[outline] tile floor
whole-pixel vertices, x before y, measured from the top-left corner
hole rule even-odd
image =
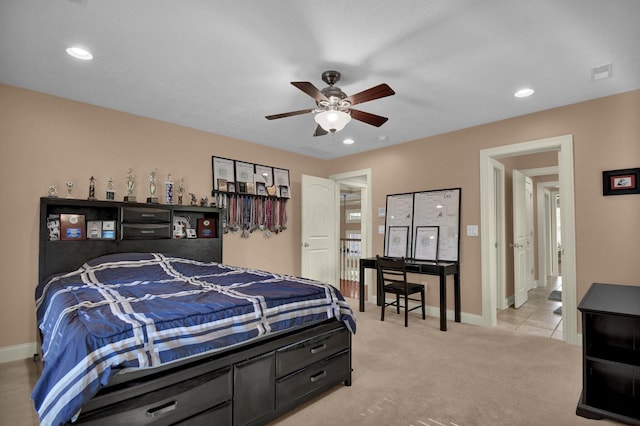
[[[512,306],[498,312],[497,317],[497,326],[511,330],[520,333],[533,334],[563,340],[562,327],[562,315],[553,313],[554,310],[561,306],[561,302],[547,299],[552,290],[562,290],[562,284],[561,277],[547,277],[547,285],[538,287],[529,291],[528,296],[528,301],[517,310]]]

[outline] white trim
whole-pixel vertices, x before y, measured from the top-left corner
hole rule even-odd
[[[557,180],[552,182],[538,182],[536,190],[537,198],[538,235],[538,279],[544,283],[543,286],[546,286],[546,278],[551,275],[552,271],[548,267],[548,262],[549,256],[557,255],[557,250],[549,252],[552,247],[549,240],[552,224],[549,207],[553,204],[551,193],[548,188],[556,187],[560,184]]]
[[[480,315],[461,312],[461,323],[482,326],[484,325],[484,318]],[[425,305],[425,312],[427,317],[440,318],[440,308],[435,306]],[[447,320],[453,322],[455,321],[455,311],[447,308],[446,313]],[[395,312],[395,308],[386,308],[388,309],[385,313],[385,317],[393,315],[399,315]],[[410,317],[413,316],[422,320],[421,314],[419,310],[417,310],[409,313]],[[421,306],[418,302],[409,301],[409,305],[410,309]],[[374,305],[374,308],[381,309],[381,307]],[[404,312],[402,309],[400,315],[404,316]],[[385,301],[395,301],[395,299],[390,299]],[[411,317],[410,320],[414,320]]]
[[[563,202],[562,206],[561,227],[563,246],[565,253],[563,259],[563,290],[562,294],[563,312],[563,335],[566,342],[572,344],[577,344],[577,320],[575,246],[575,223],[573,152],[573,135],[563,135],[563,136],[480,150],[480,162],[481,242],[483,323],[494,327],[497,323],[496,300],[496,285],[491,279],[491,268],[495,266],[490,263],[491,237],[490,224],[493,220],[491,205],[495,196],[491,183],[493,176],[493,167],[491,163],[491,159],[553,151],[558,151],[559,187]]]
[[[5,347],[0,347],[0,363],[2,363],[14,361],[31,358],[37,353],[37,342],[31,342],[23,344]]]
[[[554,175],[558,174],[559,170],[557,166],[550,166],[548,167],[534,168],[530,169],[520,170],[526,176],[532,177],[550,175]]]
[[[506,297],[506,266],[504,261],[506,257],[506,237],[505,214],[505,168],[503,164],[491,158],[491,164],[493,168],[493,178],[491,188],[495,202],[490,206],[492,210],[492,214],[495,219],[490,225],[491,229],[489,235],[497,237],[490,252],[491,259],[490,263],[495,266],[495,271],[492,267],[490,271],[492,281],[496,281],[496,303],[497,309],[504,310],[510,305]]]
[[[371,168],[330,175],[329,178],[337,182],[336,189],[337,196],[339,200],[340,184],[343,184],[361,188],[361,233],[362,237],[361,252],[362,257],[372,257],[372,225],[373,221],[372,210],[372,173]],[[372,283],[373,277],[372,272],[368,267],[365,271],[364,283]],[[368,300],[372,300],[373,296],[373,285],[368,285]],[[336,272],[339,284],[339,267]]]

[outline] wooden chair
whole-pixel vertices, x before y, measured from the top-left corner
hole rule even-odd
[[[422,284],[411,283],[407,281],[407,276],[405,258],[382,257],[377,255],[378,290],[382,292],[382,298],[381,321],[384,321],[385,309],[388,306],[396,306],[398,315],[402,307],[405,311],[405,327],[408,327],[408,313],[413,310],[420,308],[422,309],[422,318],[425,319],[425,286]],[[396,302],[386,302],[386,293],[391,293],[396,295]],[[421,304],[410,309],[408,308],[408,301],[416,301]],[[410,295],[420,293],[420,299],[409,297]],[[404,300],[404,304],[400,304],[400,295]]]

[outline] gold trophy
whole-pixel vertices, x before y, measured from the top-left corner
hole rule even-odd
[[[156,195],[157,185],[156,172],[155,170],[150,173],[149,180],[149,191],[150,195],[147,199],[147,203],[159,204],[159,200],[157,196]]]
[[[127,195],[124,197],[124,201],[127,202],[137,202],[136,198],[133,194],[133,190],[135,185],[135,175],[133,174],[133,170],[129,167],[128,174],[126,180]]]

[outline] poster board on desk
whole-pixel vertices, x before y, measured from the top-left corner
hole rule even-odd
[[[402,229],[406,229],[406,248],[404,257],[410,258],[412,256],[411,252],[413,231],[411,231],[413,218],[413,193],[402,194],[388,195],[386,202],[385,230],[384,247],[384,256],[394,256],[397,248],[397,244],[390,244],[392,240],[390,238],[392,233],[397,234]]]
[[[460,188],[453,189],[447,189],[419,192],[415,193],[414,202],[414,221],[413,226],[414,232],[418,227],[429,226],[439,226],[438,241],[438,261],[459,261],[460,221]]]
[[[418,233],[425,233],[429,227],[438,227],[438,236],[437,261],[459,262],[460,220],[461,188],[456,188],[387,195],[387,200],[385,222],[385,244],[384,251],[385,255],[389,255],[388,237],[392,227],[405,226],[409,227],[407,258],[425,257],[425,253],[416,253],[415,243]],[[431,251],[427,257],[432,257]]]

